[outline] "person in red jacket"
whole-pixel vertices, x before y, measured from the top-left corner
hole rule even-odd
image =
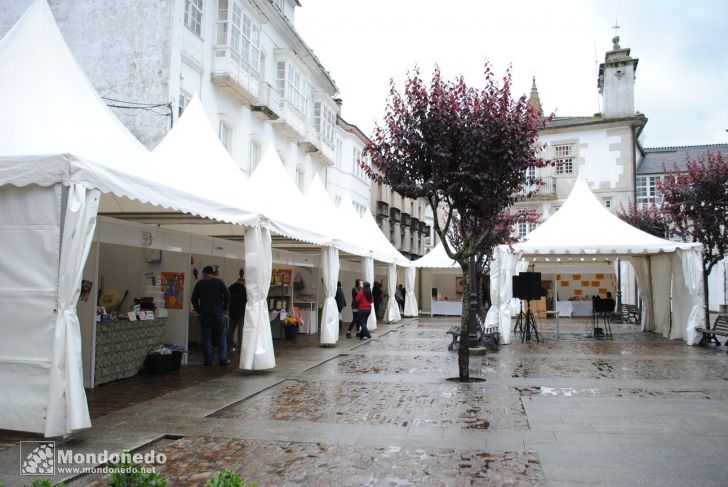
[[[360,339],[364,340],[372,338],[367,325],[368,318],[372,310],[373,296],[370,282],[364,282],[362,290],[357,295],[355,301],[358,311],[358,317],[361,328],[360,331]]]

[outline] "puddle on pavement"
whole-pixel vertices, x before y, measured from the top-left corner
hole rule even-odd
[[[428,426],[459,426],[465,429],[505,429],[528,430],[528,423],[518,391],[509,389],[487,390],[480,384],[460,383],[393,383],[349,381],[310,381],[287,381],[254,396],[254,400],[245,400],[227,407],[210,416],[217,418],[248,420],[302,421],[328,423],[388,425],[406,428]]]

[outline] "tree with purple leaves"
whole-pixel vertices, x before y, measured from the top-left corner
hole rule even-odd
[[[709,328],[708,289],[708,277],[713,267],[725,257],[728,250],[728,162],[720,152],[707,151],[695,159],[687,159],[687,171],[665,171],[666,175],[657,185],[663,197],[662,209],[670,224],[670,234],[685,241],[700,242],[703,248],[703,260],[706,322],[706,328]]]
[[[513,213],[509,210],[524,185],[535,183],[527,177],[528,168],[546,165],[538,156],[543,148],[538,142],[538,130],[545,125],[541,114],[529,107],[525,95],[514,101],[511,95],[512,82],[509,69],[499,84],[495,79],[490,64],[485,63],[485,85],[481,90],[467,85],[461,76],[451,81],[444,80],[436,66],[428,88],[416,67],[405,82],[404,93],[399,93],[392,80],[383,123],[375,128],[371,143],[365,149],[364,156],[369,156],[372,166],[359,162],[372,179],[386,184],[405,197],[426,199],[435,216],[433,226],[448,256],[458,262],[462,268],[464,289],[470,289],[475,273],[487,266],[498,244],[513,242],[513,230],[516,222],[534,222],[537,216],[530,212]],[[458,365],[460,381],[469,380],[468,330],[471,294],[466,291],[463,295]]]
[[[654,236],[661,238],[666,238],[668,231],[668,226],[666,217],[660,207],[654,203],[643,206],[638,206],[633,200],[626,211],[623,207],[617,211],[617,215],[620,219],[641,230]]]

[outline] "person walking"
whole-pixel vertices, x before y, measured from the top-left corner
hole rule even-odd
[[[242,343],[242,337],[246,303],[247,305],[247,293],[245,285],[245,280],[241,273],[240,277],[228,288],[230,295],[230,303],[229,312],[230,322],[228,332],[228,351],[240,351]],[[237,340],[235,340],[236,331],[237,328]]]
[[[405,297],[405,291],[402,285],[403,284],[398,284],[396,288],[395,295],[395,299],[398,304],[400,308],[400,311],[403,311],[404,307]]]
[[[208,366],[212,365],[213,348],[212,343],[213,333],[217,339],[219,364],[224,366],[229,364],[224,316],[230,302],[230,293],[222,280],[214,276],[214,269],[210,266],[206,266],[203,270],[203,278],[197,282],[193,290],[191,300],[194,311],[198,314],[201,327],[201,333],[203,344],[204,365]]]
[[[364,282],[363,287],[357,295],[355,301],[357,306],[361,329],[360,334],[360,339],[363,340],[370,339],[371,335],[367,326],[367,321],[371,312],[373,303],[373,296],[370,282]]]
[[[354,304],[357,296],[362,289],[363,281],[360,279],[356,279],[353,287],[351,291],[352,299],[352,321],[349,326],[347,331],[346,338],[352,338],[351,334],[352,328],[356,327],[357,336],[359,337],[360,325],[357,306]]]
[[[374,301],[374,309],[375,315],[378,320],[382,320],[382,306],[383,298],[382,283],[375,281],[372,289],[372,293]]]
[[[341,314],[344,307],[346,307],[346,302],[344,293],[342,287],[341,282],[337,280],[337,288],[335,296],[335,300],[337,305],[337,307],[339,314],[339,331],[340,333],[343,327],[342,316]]]

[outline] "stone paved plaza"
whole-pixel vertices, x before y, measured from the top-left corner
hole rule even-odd
[[[558,341],[552,320],[540,322],[543,342],[513,343],[483,356],[472,356],[470,374],[487,381],[465,384],[446,380],[457,375],[457,353],[446,351],[453,320],[421,318],[394,325],[381,325],[370,342],[343,338],[332,348],[317,347],[316,337],[304,337],[297,343],[275,341],[278,366],[272,371],[244,374],[219,367],[203,368],[193,359],[182,371],[164,376],[141,376],[99,387],[88,394],[95,427],[77,435],[62,447],[78,452],[130,449],[163,452],[169,459],[156,469],[174,485],[203,485],[211,475],[229,467],[257,485],[405,486],[526,485],[571,486],[591,485],[728,486],[728,355],[723,347],[692,347],[638,330],[634,325],[614,325],[614,340],[591,338],[585,321],[562,319]],[[0,481],[8,486],[22,485],[33,479],[19,477],[17,438],[6,436],[0,452]],[[86,475],[71,480],[67,486],[105,485],[103,475]]]

